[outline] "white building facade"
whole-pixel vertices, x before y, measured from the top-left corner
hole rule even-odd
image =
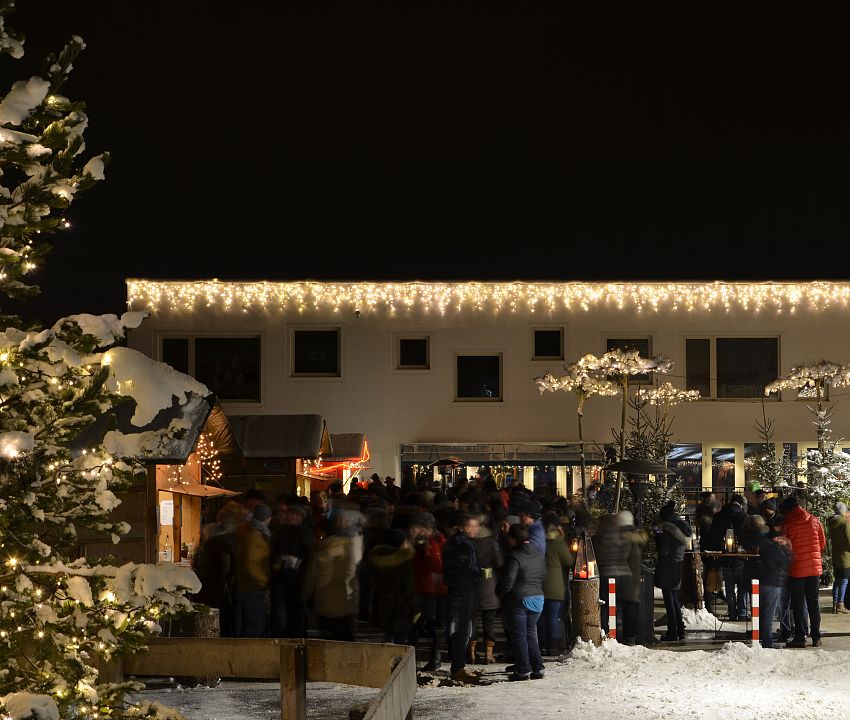
[[[128,280],[128,309],[149,311],[150,316],[130,337],[130,346],[196,376],[218,395],[226,414],[322,414],[332,433],[365,433],[371,454],[370,464],[379,474],[397,476],[438,457],[458,454],[474,468],[485,465],[529,481],[552,480],[562,492],[576,487],[576,398],[570,393],[539,393],[532,379],[547,371],[560,374],[566,361],[620,347],[669,356],[676,364],[666,379],[678,387],[701,390],[703,400],[675,407],[673,466],[687,467],[691,489],[744,487],[748,461],[760,449],[755,423],[765,411],[775,422],[775,452],[795,459],[817,445],[809,411],[793,390],[763,400],[763,386],[802,361],[821,359],[850,362],[850,283],[367,283],[187,282]],[[621,414],[619,398],[590,398],[584,410],[584,438],[591,444],[610,445]],[[837,402],[833,438],[850,437],[850,403]],[[847,389],[833,389],[830,401],[838,401]]]

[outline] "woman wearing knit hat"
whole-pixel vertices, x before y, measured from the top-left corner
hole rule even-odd
[[[847,505],[842,502],[836,502],[834,508],[836,513],[826,520],[832,548],[832,559],[834,575],[833,594],[833,613],[847,613],[846,600],[846,592],[850,575],[850,525],[846,519]]]

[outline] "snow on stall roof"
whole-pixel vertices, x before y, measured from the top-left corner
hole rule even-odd
[[[110,377],[108,383],[112,391],[132,397],[136,402],[135,411],[131,421],[134,425],[141,427],[151,422],[161,410],[172,407],[173,397],[177,398],[180,405],[184,405],[190,400],[192,395],[206,397],[211,394],[207,387],[189,376],[175,370],[166,364],[156,361],[137,351],[124,347],[115,347],[105,353],[103,362],[110,367]]]

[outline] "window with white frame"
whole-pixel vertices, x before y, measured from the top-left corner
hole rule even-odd
[[[564,360],[564,331],[563,327],[536,327],[532,329],[532,360]]]
[[[502,353],[457,353],[455,357],[455,401],[475,401],[490,402],[502,400]]]
[[[703,397],[721,399],[759,399],[764,397],[764,387],[777,378],[779,373],[779,336],[762,337],[693,337],[685,339],[685,371],[687,388],[699,390]]]
[[[341,377],[341,328],[293,328],[291,336],[291,376],[296,377]]]
[[[411,336],[397,336],[396,341],[396,370],[430,370],[430,335]]]
[[[183,336],[179,337],[165,337],[161,338],[160,359],[175,369],[192,376],[205,385],[222,401],[243,402],[253,403],[261,401],[261,336]]]

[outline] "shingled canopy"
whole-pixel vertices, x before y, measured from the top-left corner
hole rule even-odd
[[[247,458],[294,458],[313,459],[331,454],[332,448],[324,417],[313,413],[303,415],[236,415],[228,418],[231,429],[243,456]]]

